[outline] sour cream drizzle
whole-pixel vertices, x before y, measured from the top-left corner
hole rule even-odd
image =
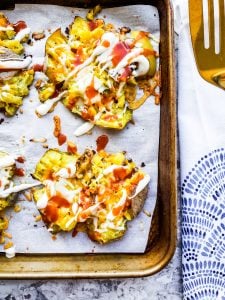
[[[22,69],[26,68],[30,65],[32,61],[31,57],[27,57],[24,59],[15,58],[1,59],[0,57],[0,70],[9,70]]]
[[[147,185],[150,181],[150,176],[147,174],[146,174],[143,179],[139,182],[136,188],[135,193],[131,196],[128,198],[131,199],[137,196]]]
[[[25,28],[21,30],[16,34],[15,39],[16,40],[20,41],[23,40],[26,36],[30,34],[31,30],[31,29],[27,27],[28,28]]]
[[[15,160],[12,156],[8,155],[4,155],[6,156],[0,157],[0,169],[11,166],[15,164]]]
[[[11,187],[0,192],[0,197],[3,198],[7,198],[10,194],[19,192],[36,186],[40,185],[40,183],[26,184],[27,183],[23,184],[19,184],[21,185]]]
[[[63,91],[65,92],[60,93],[57,97],[49,99],[42,104],[37,107],[36,109],[36,113],[41,116],[42,116],[46,115],[53,106],[56,103],[62,99],[62,97],[66,95],[67,93],[67,91]]]
[[[14,28],[11,26],[7,26],[7,27],[0,26],[0,31],[5,31],[12,30],[13,32]]]

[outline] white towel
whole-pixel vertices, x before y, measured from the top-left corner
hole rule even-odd
[[[175,16],[175,31],[179,34],[178,43],[178,122],[179,130],[181,169],[181,191],[182,213],[182,254],[184,299],[203,300],[225,299],[225,91],[214,86],[202,79],[198,72],[195,62],[191,41],[188,13],[188,0],[173,0]]]

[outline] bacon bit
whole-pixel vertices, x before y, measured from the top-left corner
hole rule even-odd
[[[35,72],[43,72],[44,65],[36,64],[34,65],[32,66],[34,67],[32,67]],[[39,81],[40,80],[36,81],[39,82]],[[35,86],[36,88],[36,85]]]
[[[25,170],[22,168],[16,168],[15,171],[15,175],[21,177],[25,176]]]
[[[18,21],[17,23],[13,24],[14,31],[17,33],[23,29],[27,28],[27,24],[23,21]]]
[[[11,242],[8,242],[8,243],[4,245],[4,250],[6,250],[12,247],[13,247],[14,243],[13,245],[13,242],[9,241]]]
[[[112,54],[113,58],[112,59],[113,66],[119,65],[118,64],[127,54],[130,50],[130,49],[126,47],[126,45],[122,42],[118,42],[120,43],[117,43],[113,49]]]
[[[77,147],[72,141],[68,141],[67,144],[67,152],[71,154],[76,154],[77,152]]]
[[[81,64],[82,64],[83,61],[82,60],[80,56],[78,55],[76,55],[73,63],[76,67],[77,66]]]
[[[110,46],[110,42],[106,40],[104,40],[104,42],[102,44],[103,47],[108,48]]]
[[[14,205],[14,210],[16,213],[21,211],[21,206],[19,204],[15,204],[17,205]]]
[[[35,222],[37,222],[41,221],[42,218],[41,215],[39,215],[35,217]]]
[[[49,222],[53,222],[57,221],[58,217],[58,208],[62,207],[66,207],[66,208],[70,207],[70,203],[65,199],[59,196],[53,196],[48,202],[48,204],[44,211],[45,216]]]
[[[26,157],[20,156],[16,158],[16,161],[20,163],[24,163],[26,159],[24,158]]]
[[[108,143],[109,139],[107,135],[102,135],[98,137],[96,141],[97,149],[98,153],[100,150],[106,149],[105,148]]]
[[[85,92],[85,93],[89,100],[90,99],[91,99],[98,95],[98,91],[96,91],[93,85],[89,86],[88,86]]]
[[[61,146],[62,145],[66,142],[67,138],[64,134],[61,133],[61,122],[60,117],[56,115],[56,116],[53,117],[54,123],[54,133],[53,131],[54,136],[58,139],[58,144]]]
[[[3,232],[2,235],[7,238],[10,239],[12,239],[12,234],[11,234],[7,232]]]
[[[114,177],[118,180],[124,180],[127,176],[127,174],[126,169],[122,168],[118,168],[113,171]]]
[[[116,216],[120,215],[120,214],[122,211],[124,206],[122,205],[123,206],[119,206],[112,209],[112,212],[114,216]]]
[[[83,119],[85,120],[89,120],[93,121],[94,120],[94,116],[90,115],[88,111],[84,110],[81,112],[81,114]]]

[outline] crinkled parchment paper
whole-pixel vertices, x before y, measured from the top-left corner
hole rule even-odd
[[[38,94],[33,86],[29,96],[24,99],[23,112],[11,118],[0,115],[5,120],[0,126],[0,149],[15,155],[22,155],[26,157],[25,167],[27,176],[22,178],[22,181],[31,182],[33,181],[30,175],[33,171],[37,163],[46,150],[41,143],[32,143],[29,139],[45,137],[50,148],[58,147],[64,151],[66,146],[59,147],[56,139],[53,135],[53,115],[61,116],[62,132],[67,135],[68,139],[75,142],[78,146],[80,153],[87,147],[95,148],[97,137],[102,134],[107,134],[110,138],[106,150],[110,152],[127,151],[128,155],[140,166],[144,162],[144,169],[151,177],[148,196],[146,200],[144,209],[152,215],[155,206],[157,190],[159,128],[160,107],[154,104],[154,97],[149,98],[144,105],[134,113],[135,125],[130,124],[122,131],[107,130],[96,127],[92,130],[92,135],[87,135],[76,138],[73,134],[74,130],[83,123],[83,120],[69,112],[60,102],[54,112],[40,118],[35,115],[35,108],[39,105]],[[152,218],[142,211],[136,219],[128,223],[128,229],[124,237],[120,240],[104,246],[93,243],[83,232],[72,238],[71,233],[59,233],[56,240],[52,240],[51,235],[47,230],[42,221],[36,222],[34,216],[39,214],[34,203],[18,197],[22,208],[21,212],[16,213],[8,209],[8,215],[12,216],[8,231],[12,234],[17,253],[67,253],[112,252],[135,252],[140,253],[145,251]],[[4,11],[12,22],[24,19],[32,31],[40,31],[44,29],[47,38],[51,32],[60,27],[64,30],[73,20],[75,15],[85,16],[87,11],[82,9],[45,5],[17,5],[15,11]],[[137,5],[124,7],[104,9],[98,17],[104,17],[106,22],[111,22],[119,27],[128,26],[134,29],[149,31],[159,38],[159,18],[157,9],[150,6]],[[33,55],[33,63],[43,63],[45,39],[39,41],[35,41],[32,46],[27,46],[26,53]],[[36,73],[36,80],[41,74]]]

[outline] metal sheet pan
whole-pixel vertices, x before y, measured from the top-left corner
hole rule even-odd
[[[131,0],[109,1],[105,0],[99,1],[61,0],[50,0],[47,4],[53,4],[78,7],[91,6],[98,4],[109,7],[139,4],[153,5],[158,8],[160,17],[161,37],[160,49],[162,88],[161,86],[162,96],[161,101],[160,124],[159,168],[157,207],[155,209],[147,250],[144,254],[90,254],[68,255],[18,255],[14,258],[10,260],[0,255],[0,279],[50,278],[96,278],[119,277],[135,277],[151,275],[159,271],[169,262],[173,255],[176,246],[177,206],[176,161],[176,110],[174,64],[173,23],[173,16],[171,6],[169,0],[152,0],[140,1]],[[3,1],[0,5],[0,9],[13,8],[14,1]],[[33,1],[23,0],[19,0],[15,3],[47,3],[43,0],[37,0]],[[6,6],[8,2],[11,6]]]

